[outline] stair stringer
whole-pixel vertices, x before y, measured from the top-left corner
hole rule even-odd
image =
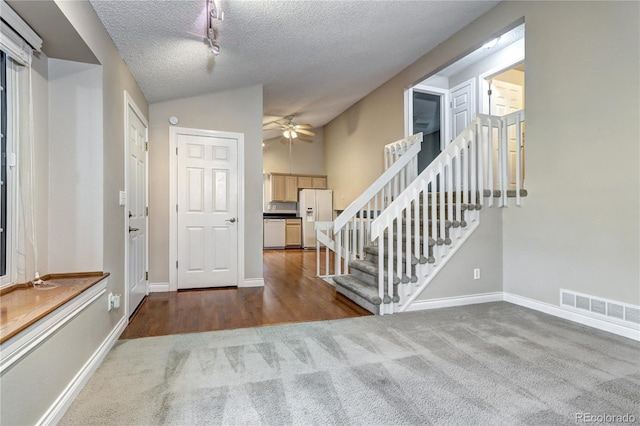
[[[445,256],[441,257],[439,261],[432,265],[426,264],[419,264],[417,273],[424,276],[418,279],[418,283],[413,283],[403,284],[412,286],[411,293],[406,295],[406,299],[394,304],[394,312],[405,312],[411,305],[423,292],[449,261],[455,256],[457,252],[480,225],[480,214],[478,214],[476,220],[471,222],[469,226],[465,228],[465,233],[458,240],[456,245],[448,250]]]

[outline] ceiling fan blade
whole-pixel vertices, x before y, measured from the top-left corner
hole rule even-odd
[[[296,128],[301,129],[312,129],[313,127],[312,125],[308,124],[298,124],[297,123]]]
[[[284,124],[280,122],[284,121],[281,117],[280,119],[272,120],[262,124],[264,125],[262,126],[267,126],[275,123],[282,124]]]
[[[314,140],[303,137],[297,137],[299,138],[294,139],[294,141],[298,140],[299,141],[310,143],[314,142],[312,141]]]
[[[297,129],[297,132],[305,135],[312,136],[316,136],[316,133],[308,130],[301,129]]]

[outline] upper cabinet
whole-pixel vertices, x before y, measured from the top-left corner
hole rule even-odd
[[[295,176],[272,174],[271,177],[271,202],[297,202],[297,180]]]
[[[296,175],[271,173],[271,196],[269,202],[297,202],[298,192],[299,189],[327,189],[327,176],[307,175]]]
[[[302,189],[313,188],[313,178],[310,176],[298,176],[297,178],[297,182],[298,188]]]
[[[327,189],[327,180],[326,176],[301,175],[300,174],[297,178],[298,185],[298,189]]]
[[[327,180],[326,176],[318,176],[316,177],[312,177],[312,185],[313,189],[327,189]]]

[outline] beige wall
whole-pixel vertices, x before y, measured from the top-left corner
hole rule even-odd
[[[501,253],[503,249],[502,222],[502,210],[483,208],[481,212],[481,224],[436,276],[416,300],[424,300],[472,295],[497,292],[503,291],[503,279],[502,274],[503,266]],[[473,280],[473,270],[476,268],[480,269],[481,279]]]
[[[148,116],[148,105],[111,39],[87,1],[64,1],[44,2],[49,8],[53,4],[61,10],[63,15],[51,15],[48,24],[59,28],[62,35],[72,25],[98,59],[102,67],[100,87],[102,91],[102,147],[97,154],[102,168],[92,171],[104,176],[92,176],[92,185],[101,185],[96,189],[101,195],[101,218],[97,232],[98,238],[102,237],[100,252],[102,268],[111,274],[106,291],[124,295],[124,209],[118,203],[118,192],[124,188],[124,90],[128,91],[144,114]],[[124,317],[124,307],[107,313],[105,296],[101,296],[40,346],[4,373],[0,379],[2,388],[1,401],[2,422],[9,424],[33,424],[42,416],[113,330]],[[60,118],[49,110],[49,87],[47,66],[37,61],[34,67],[34,115],[39,119],[36,127],[37,147],[44,149],[36,157],[36,164],[46,166],[47,176],[37,175],[37,194],[45,198],[38,201],[38,209],[47,208],[47,213],[38,213],[38,230],[47,230],[48,210],[47,194],[62,190],[43,180],[48,178],[49,146],[49,131],[57,128],[47,121]],[[47,271],[56,265],[47,265],[46,249],[40,252],[40,267]],[[39,237],[39,246],[47,247],[50,230]],[[78,157],[65,163],[70,167],[77,166]],[[76,143],[87,135],[81,132],[75,134]],[[43,13],[35,7],[29,10],[34,13]],[[90,143],[95,144],[97,139],[90,139]],[[49,228],[56,226],[57,222],[50,224]],[[50,250],[61,250],[56,246]],[[53,18],[60,21],[51,22]]]
[[[403,100],[404,96],[403,90],[404,84],[393,79],[376,90],[332,121],[324,127],[324,149],[325,167],[328,177],[328,185],[333,191],[334,210],[343,210],[369,186],[383,172],[383,148],[386,144],[403,138],[404,124]]]
[[[382,172],[382,147],[403,134],[403,90],[437,69],[494,37],[502,30],[524,17],[526,25],[527,149],[527,186],[530,195],[524,200],[524,207],[504,209],[503,252],[495,255],[503,257],[503,290],[557,306],[560,287],[634,304],[640,303],[639,182],[639,119],[639,3],[633,2],[503,2],[414,63],[327,125],[324,132],[325,158],[330,183],[335,190],[336,208],[343,208]],[[451,280],[451,294],[457,293],[456,282]],[[469,254],[467,264],[472,266],[475,254]],[[352,161],[368,155],[368,161]]]
[[[245,88],[152,104],[150,108],[149,179],[150,221],[150,282],[155,283],[169,283],[169,277],[169,126],[168,118],[175,115],[180,119],[179,126],[183,127],[243,133],[245,146],[245,279],[262,278],[262,239],[254,237],[262,234],[262,86],[253,86]]]
[[[510,209],[504,213],[504,278],[506,291],[552,304],[558,304],[558,289],[562,288],[633,304],[640,305],[640,230],[639,226],[640,172],[639,152],[640,140],[640,4],[636,2],[586,3],[549,3],[543,8],[533,7],[526,17],[527,159],[527,187],[531,194],[522,209]]]
[[[148,117],[148,104],[115,46],[88,1],[70,1],[56,0],[56,3],[101,63],[103,75],[103,137],[104,143],[103,156],[104,183],[103,192],[104,196],[103,209],[103,237],[104,241],[103,256],[103,269],[111,273],[108,290],[124,295],[124,252],[125,240],[124,229],[125,225],[124,208],[118,204],[119,191],[124,190],[124,91],[127,91],[144,114]],[[114,325],[124,313],[122,308],[109,314]]]
[[[49,273],[66,272],[101,271],[103,267],[103,167],[102,154],[103,150],[102,75],[102,66],[54,59],[49,59],[49,185],[53,189],[49,194]]]
[[[290,159],[288,142],[280,143],[282,137],[266,140],[263,150],[263,172],[268,173],[275,172],[282,173],[305,174],[313,174],[322,175],[325,173],[323,148],[323,130],[322,128],[312,130],[318,134],[315,137],[305,136],[314,141],[311,143],[293,140]]]

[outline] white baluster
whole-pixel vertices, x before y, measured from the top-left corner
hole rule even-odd
[[[476,129],[476,145],[478,160],[478,171],[477,169],[478,177],[478,183],[479,203],[482,207],[484,204],[485,174],[484,170],[484,166],[486,162],[485,149],[485,144],[483,128],[480,119]]]
[[[470,157],[469,155],[470,161],[470,199],[471,197],[470,203],[472,204],[474,211],[477,204],[477,167],[477,153],[476,132],[471,130],[470,135],[469,145]]]
[[[520,116],[519,114],[516,118],[516,144],[517,142],[516,152],[516,205],[521,207],[521,197],[520,193],[522,186],[522,132]]]
[[[343,229],[339,230],[336,234],[334,234],[336,237],[336,256],[334,260],[335,266],[335,274],[337,275],[341,275],[342,267],[341,269],[342,249],[342,241]]]

